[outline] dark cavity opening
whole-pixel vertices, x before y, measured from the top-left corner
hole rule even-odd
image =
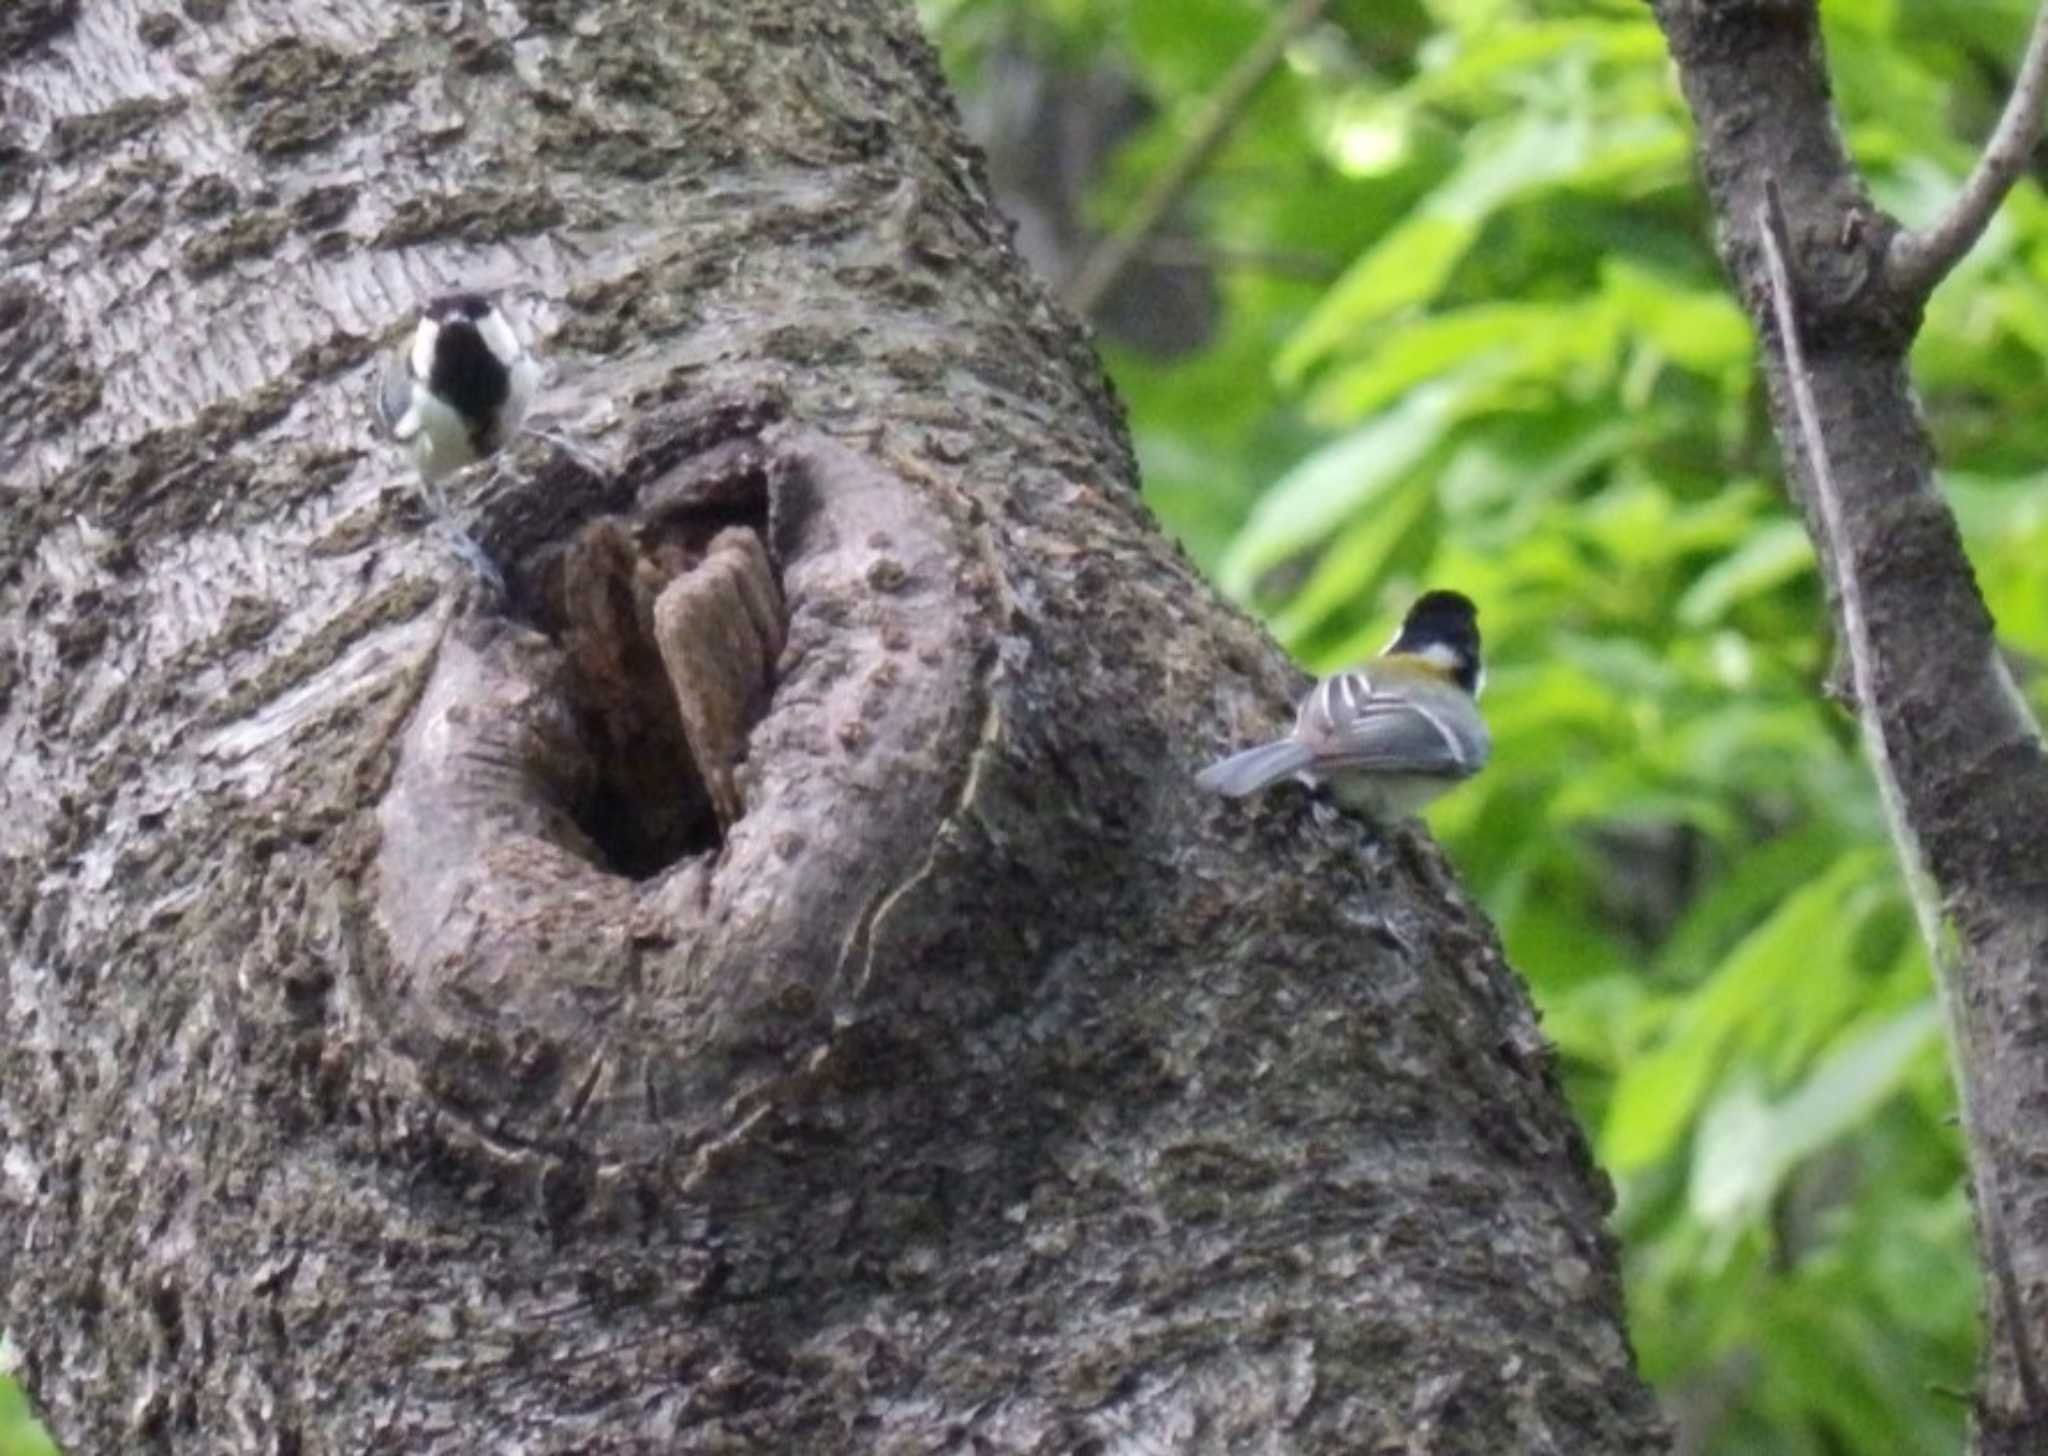
[[[563,649],[565,694],[595,773],[570,814],[612,871],[642,881],[693,855],[717,850],[737,810],[733,768],[744,751],[745,733],[766,710],[782,625],[779,573],[766,567],[770,477],[759,445],[747,438],[686,459],[637,488],[633,511],[588,519],[567,541],[537,551],[521,573],[534,622]],[[754,611],[697,610],[736,581],[750,586]],[[752,640],[748,624],[761,622],[761,581],[774,610],[772,640]],[[733,527],[753,533],[753,542],[734,542]],[[677,641],[692,630],[704,640]]]

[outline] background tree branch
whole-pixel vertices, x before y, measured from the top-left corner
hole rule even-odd
[[[1934,222],[1924,229],[1900,229],[1892,239],[1886,270],[1894,288],[1903,296],[1928,294],[1974,245],[2014,183],[2024,174],[2039,139],[2044,105],[2048,105],[2048,5],[2038,10],[2010,94],[1994,131],[1953,202]]]
[[[1975,1410],[1975,1450],[2029,1452],[2048,1442],[2048,1416],[2034,1395],[2031,1365],[2048,1286],[2048,1134],[2031,1111],[2048,1098],[2048,1068],[2034,1052],[2048,1030],[2035,988],[2048,948],[2048,765],[2000,658],[1951,514],[1943,500],[1905,366],[1929,278],[1892,272],[1894,225],[1871,206],[1834,125],[1814,5],[1740,8],[1667,0],[1656,6],[1697,122],[1702,169],[1719,219],[1722,256],[1762,336],[1773,331],[1767,254],[1756,226],[1773,177],[1783,189],[1792,278],[1807,348],[1814,413],[1840,488],[1841,512],[1830,512],[1805,451],[1794,384],[1782,351],[1766,353],[1775,424],[1839,616],[1855,601],[1867,607],[1868,632],[1843,627],[1844,647],[1869,646],[1854,675],[1875,773],[1897,811],[1892,828],[1907,875],[1927,874],[1956,942],[1954,957],[1932,948],[1943,978],[1979,1208],[1979,1249],[1992,1291],[2008,1259],[2016,1298],[1985,1301],[1987,1337]],[[1772,126],[1752,126],[1759,107],[1769,109]]]
[[[1230,129],[1269,72],[1284,58],[1288,45],[1322,15],[1328,0],[1294,0],[1274,17],[1257,43],[1237,61],[1205,106],[1180,150],[1154,177],[1113,234],[1101,241],[1083,261],[1064,293],[1064,302],[1076,316],[1088,317],[1228,136]]]

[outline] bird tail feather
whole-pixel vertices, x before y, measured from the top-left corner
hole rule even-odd
[[[1214,763],[1197,775],[1196,783],[1205,789],[1233,798],[1251,794],[1304,769],[1313,761],[1313,753],[1297,740],[1286,738],[1245,750]]]

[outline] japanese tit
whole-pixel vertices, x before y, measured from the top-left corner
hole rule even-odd
[[[435,298],[423,309],[408,347],[391,360],[384,375],[377,402],[380,419],[393,438],[406,446],[424,485],[432,486],[456,471],[495,452],[518,431],[539,387],[541,369],[513,332],[505,316],[488,295],[457,292]]]
[[[1201,786],[1229,797],[1245,796],[1292,775],[1312,784],[1326,783],[1342,803],[1385,820],[1407,817],[1485,765],[1490,739],[1475,702],[1484,681],[1474,603],[1460,593],[1436,589],[1413,603],[1399,631],[1380,656],[1357,668],[1321,680],[1302,703],[1290,735],[1230,756],[1206,768],[1196,779]]]

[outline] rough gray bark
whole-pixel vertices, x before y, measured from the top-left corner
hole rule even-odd
[[[1145,514],[1118,412],[1083,341],[1016,264],[907,8],[880,0],[647,0],[438,10],[333,1],[148,14],[91,1],[0,32],[24,178],[7,195],[0,426],[11,496],[0,551],[0,967],[0,1307],[31,1393],[69,1451],[1648,1451],[1661,1439],[1624,1341],[1605,1190],[1561,1101],[1524,995],[1426,839],[1316,812],[1290,792],[1249,808],[1198,797],[1188,778],[1213,748],[1280,725],[1299,680],[1258,631],[1218,603]],[[551,400],[617,461],[604,481],[538,449],[469,502],[516,588],[510,607],[479,592],[420,528],[396,462],[365,433],[371,358],[431,290],[519,281],[510,301],[560,372]],[[684,685],[692,621],[758,621],[764,600],[733,527],[761,537],[787,622],[768,700],[734,774],[682,738],[739,711],[768,630]]]
[[[1896,223],[1873,208],[1835,127],[1813,0],[1737,4],[1658,0],[1657,9],[1698,125],[1700,159],[1736,290],[1767,339],[1776,334],[1755,218],[1770,176],[1783,192],[1808,371],[1842,509],[1839,531],[1829,529],[1805,456],[1780,349],[1765,349],[1774,419],[1838,615],[1852,602],[1864,625],[1842,633],[1847,648],[1868,653],[1855,676],[1868,687],[1857,702],[1910,874],[1925,874],[1958,946],[1945,986],[1978,1208],[1987,1331],[1974,1409],[1973,1450],[1989,1453],[2048,1451],[2048,1124],[2040,1115],[2048,1103],[2048,1011],[2039,992],[2048,950],[2048,769],[2035,728],[1996,654],[1992,627],[1935,476],[1933,452],[1911,392],[1906,361],[1932,277],[1894,275]]]

